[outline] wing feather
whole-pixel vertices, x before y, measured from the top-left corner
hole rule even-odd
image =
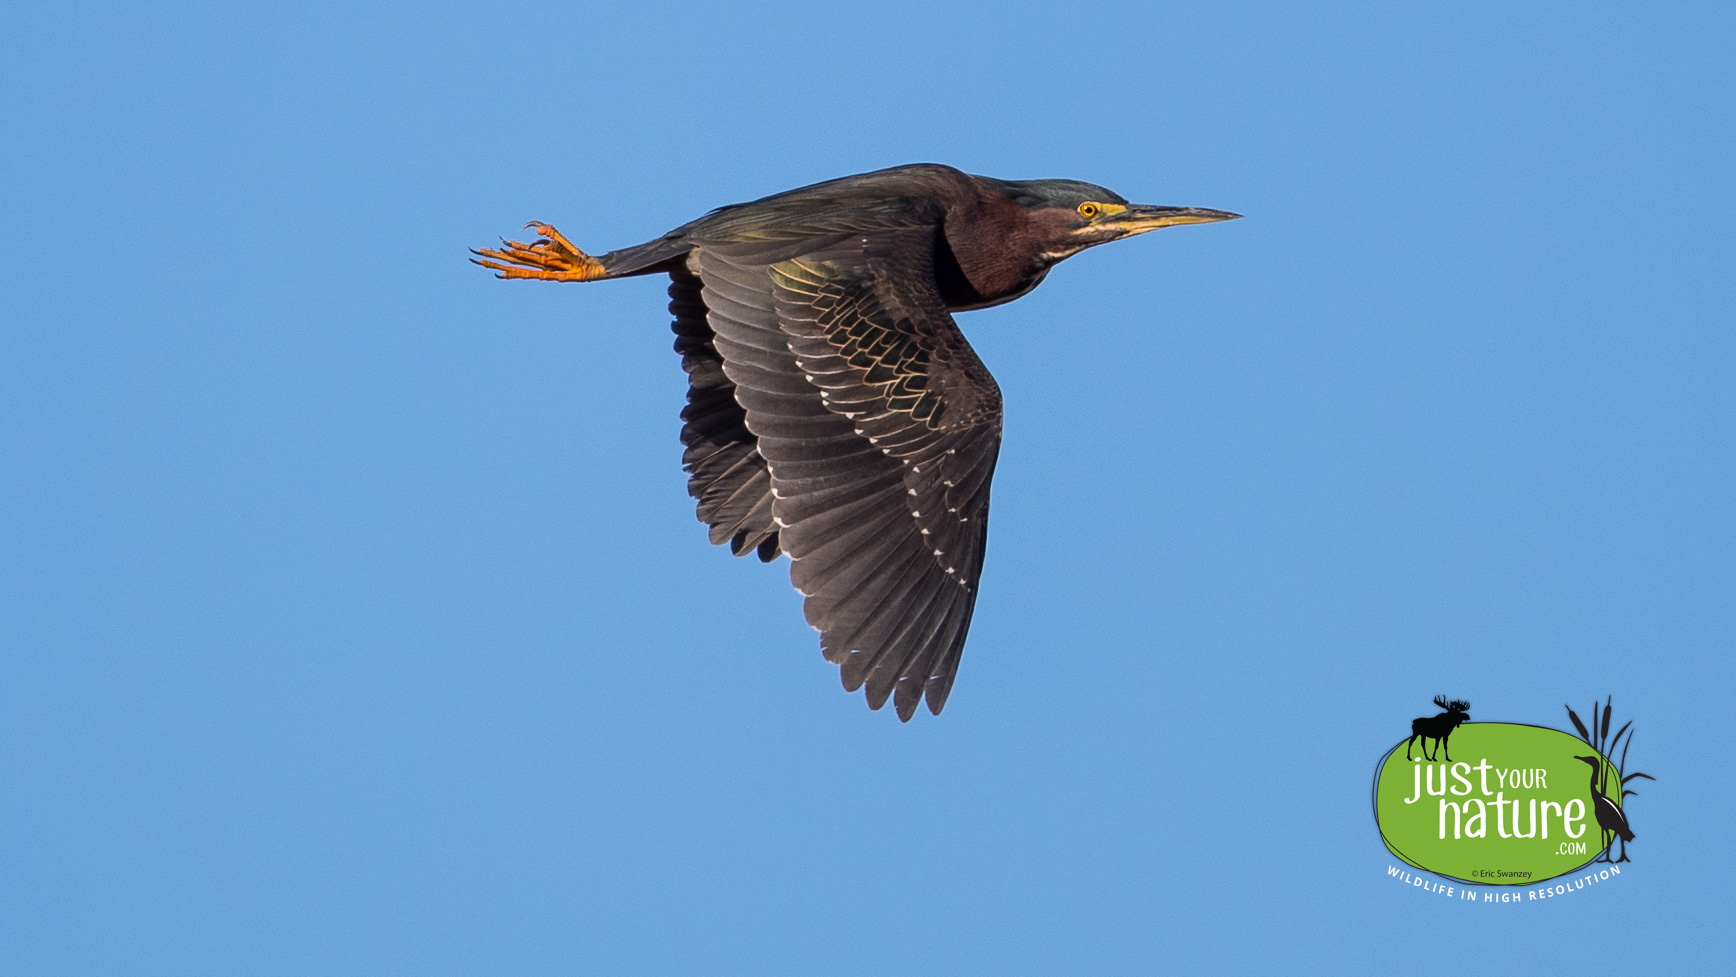
[[[974,608],[987,517],[988,487],[1000,441],[1000,391],[948,315],[934,282],[933,225],[809,239],[699,242],[701,299],[724,376],[769,477],[778,546],[792,557],[791,581],[805,596],[804,612],[848,690],[866,687],[867,703],[877,710],[893,697],[900,719],[909,719],[920,700],[938,714],[950,689]]]
[[[669,291],[675,351],[680,354],[690,381],[686,406],[682,412],[683,469],[690,475],[688,486],[700,520],[709,526],[708,537],[715,544],[729,543],[736,556],[755,550],[768,563],[780,552],[771,507],[771,478],[753,437],[745,425],[745,412],[734,397],[735,387],[723,372],[723,357],[715,348],[699,279],[681,268],[672,269]]]

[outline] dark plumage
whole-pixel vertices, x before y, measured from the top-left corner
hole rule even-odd
[[[951,689],[973,611],[986,538],[990,480],[1001,440],[1001,392],[949,314],[1009,302],[1036,287],[1054,264],[1087,247],[1169,225],[1227,220],[1239,215],[1214,210],[1133,205],[1102,187],[1065,180],[1003,181],[969,175],[943,165],[919,164],[848,177],[720,209],[646,243],[591,258],[546,224],[532,223],[540,239],[474,252],[501,277],[572,281],[667,273],[676,349],[690,378],[682,437],[689,488],[713,541],[767,561],[788,552],[807,618],[849,691],[865,686],[872,709],[893,698],[900,719],[908,720],[921,699],[938,715]]]

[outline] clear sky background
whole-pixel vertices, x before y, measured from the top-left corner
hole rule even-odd
[[[282,5],[97,3],[12,8],[0,38],[0,746],[0,970],[10,974],[941,974],[1547,972],[1731,972],[1736,592],[1735,14],[1722,4],[1386,4]],[[656,278],[571,287],[494,281],[464,251],[545,219],[596,251],[637,243],[719,205],[853,172],[919,160],[1006,178],[1084,178],[1139,201],[1233,209],[1246,221],[1165,231],[1075,257],[1025,300],[959,318],[1007,399],[992,535],[974,629],[947,713],[902,724],[841,691],[786,574],[707,545],[679,472],[680,372]],[[1374,764],[1441,692],[1473,702],[1472,719],[1554,724],[1607,692],[1638,733],[1628,764],[1655,775],[1628,808],[1638,836],[1620,880],[1544,904],[1458,906],[1393,884],[1367,803]]]

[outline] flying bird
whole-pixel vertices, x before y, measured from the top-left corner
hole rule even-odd
[[[991,479],[1001,439],[1002,394],[950,314],[1006,303],[1035,289],[1055,264],[1087,248],[1169,226],[1235,219],[1237,214],[1211,209],[1133,204],[1103,187],[1070,180],[1010,181],[974,176],[940,164],[915,164],[837,179],[713,211],[646,243],[591,257],[547,223],[531,222],[538,239],[475,250],[473,260],[504,278],[575,282],[667,273],[675,343],[690,381],[682,437],[689,490],[712,541],[769,562],[781,552],[791,556],[791,576],[827,660],[840,666],[845,690],[863,688],[873,710],[893,699],[899,719],[908,721],[921,701],[939,715],[953,685],[975,604],[986,539]]]

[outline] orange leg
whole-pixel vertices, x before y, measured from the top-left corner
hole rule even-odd
[[[472,253],[478,255],[472,262],[498,272],[497,277],[504,279],[524,279],[585,282],[605,278],[607,274],[602,264],[576,247],[551,225],[533,221],[524,226],[535,230],[540,236],[535,242],[527,243],[502,239],[501,249],[472,249]]]

